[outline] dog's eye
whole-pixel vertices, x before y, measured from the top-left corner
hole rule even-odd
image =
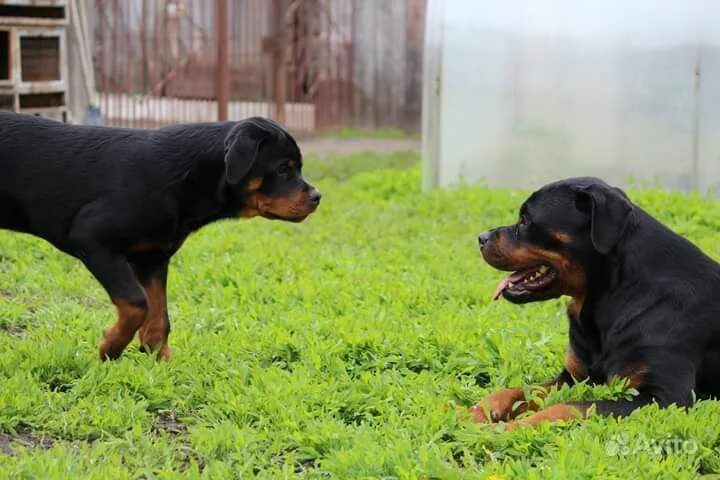
[[[276,170],[276,171],[279,175],[284,176],[288,175],[290,173],[291,167],[287,164],[281,164]]]

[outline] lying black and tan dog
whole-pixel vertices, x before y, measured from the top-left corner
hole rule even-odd
[[[159,359],[169,359],[168,337],[170,328],[166,304],[166,281],[169,260],[190,233],[211,222],[230,217],[261,217],[299,222],[313,212],[319,204],[320,194],[303,179],[301,153],[294,139],[277,124],[267,119],[253,118],[238,122],[181,125],[155,130],[139,130],[68,125],[14,113],[0,113],[0,228],[29,233],[46,240],[62,251],[79,258],[107,291],[118,310],[118,320],[105,334],[99,349],[101,359],[118,357],[137,333],[143,350],[157,352]]]
[[[586,380],[592,384],[606,382],[613,377],[625,378],[640,393],[631,400],[586,402],[559,404],[509,423],[510,428],[520,425],[533,425],[546,420],[566,420],[585,416],[594,411],[602,415],[623,416],[646,404],[690,406],[694,399],[720,396],[720,266],[687,240],[674,233],[630,201],[622,191],[594,178],[573,178],[550,184],[533,193],[522,206],[517,223],[482,233],[479,238],[483,257],[494,268],[514,272],[500,283],[494,295],[518,304],[569,296],[569,342],[564,369],[546,388]],[[477,422],[510,421],[520,413],[538,408],[531,402],[526,402],[522,388],[508,388],[490,395],[470,410]]]

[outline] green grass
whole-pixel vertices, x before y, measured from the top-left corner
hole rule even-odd
[[[79,263],[31,237],[0,232],[0,433],[29,432],[54,438],[51,448],[14,444],[15,455],[0,455],[0,478],[250,478],[488,478],[689,478],[701,473],[720,473],[720,404],[705,401],[691,410],[644,408],[621,420],[594,418],[581,424],[552,425],[506,433],[458,421],[452,407],[471,404],[496,387],[542,381],[558,372],[567,340],[563,300],[522,306],[488,300],[502,274],[486,266],[479,257],[474,234],[487,227],[513,221],[525,192],[469,188],[421,193],[419,168],[373,170],[348,177],[342,166],[357,160],[339,160],[334,171],[322,170],[310,160],[308,170],[324,177],[317,183],[325,195],[321,209],[304,224],[295,225],[259,220],[222,222],[193,235],[173,261],[169,286],[173,361],[161,365],[131,347],[118,362],[99,363],[95,352],[102,328],[111,323],[114,312],[103,291]],[[640,204],[720,259],[720,202],[656,191],[632,195]],[[641,439],[662,440],[671,437],[694,440],[696,452],[655,454],[645,451],[623,457],[605,454],[607,442],[628,438],[631,448]],[[590,388],[584,385],[554,393],[548,402],[621,395],[621,386]],[[168,426],[164,419],[175,417],[180,424]]]
[[[338,181],[344,181],[360,173],[386,169],[406,169],[419,163],[420,157],[418,152],[372,153],[366,152],[340,156],[317,158],[310,158],[304,167],[304,175],[313,180],[332,179]]]
[[[329,137],[348,139],[362,138],[381,139],[419,139],[419,134],[409,133],[403,130],[396,128],[363,129],[359,128],[350,128],[346,127],[326,132],[325,135]]]

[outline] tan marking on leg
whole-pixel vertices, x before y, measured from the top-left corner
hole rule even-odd
[[[131,342],[138,328],[142,325],[147,313],[147,309],[143,307],[124,300],[115,301],[118,312],[118,319],[116,323],[106,331],[99,347],[99,353],[101,360],[112,359],[118,358],[127,345]]]
[[[577,357],[571,348],[569,347],[566,353],[565,362],[565,368],[575,380],[581,381],[587,378],[587,371],[585,367],[581,361]]]
[[[497,391],[485,398],[469,409],[474,421],[480,423],[496,422],[502,420],[510,420],[524,413],[531,411],[537,411],[541,406],[534,400],[544,400],[547,396],[551,388],[560,386],[557,379],[531,388],[532,398],[525,398],[524,388],[510,388]],[[519,402],[521,403],[513,409],[513,406]],[[486,417],[486,410],[491,418]]]
[[[624,371],[624,372],[619,375],[621,377],[627,379],[628,386],[632,388],[637,389],[643,385],[646,377],[649,371],[648,365],[638,365]]]
[[[495,422],[509,418],[512,412],[512,407],[516,402],[525,400],[524,390],[521,388],[508,388],[494,392],[469,409],[475,423],[484,423]]]
[[[588,407],[575,404],[557,404],[549,407],[528,417],[518,420],[506,423],[506,430],[513,430],[520,427],[534,427],[543,422],[568,421],[586,418]]]
[[[147,284],[143,285],[148,299],[148,311],[145,321],[139,331],[139,339],[141,344],[149,351],[157,353],[159,360],[168,360],[170,356],[169,348],[167,344],[166,305],[166,293],[161,282],[156,279],[152,279]]]
[[[158,352],[157,357],[158,361],[168,361],[171,359],[171,355],[169,347],[167,343],[162,346]]]

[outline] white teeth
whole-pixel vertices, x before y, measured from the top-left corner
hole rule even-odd
[[[544,274],[548,269],[548,267],[543,265],[539,269],[539,273]]]
[[[513,282],[509,282],[508,285],[509,287],[513,287],[514,286]]]

